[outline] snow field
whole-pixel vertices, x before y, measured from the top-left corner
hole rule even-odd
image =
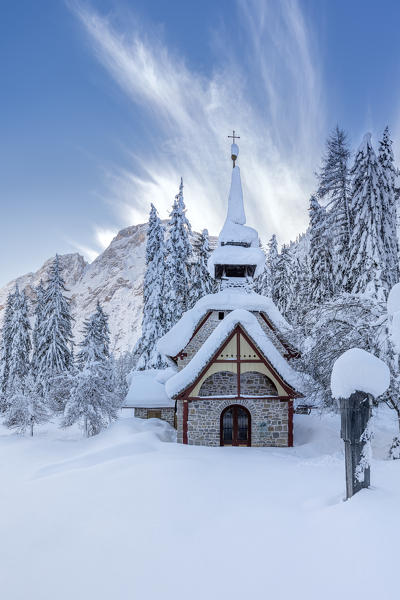
[[[161,421],[122,418],[107,431],[87,441],[78,430],[61,431],[48,424],[31,440],[0,429],[0,474],[3,485],[0,497],[0,565],[1,597],[6,600],[137,599],[187,599],[246,598],[303,599],[398,598],[397,551],[400,523],[400,461],[383,461],[396,427],[391,411],[378,415],[372,470],[372,487],[344,503],[344,448],[339,436],[339,417],[295,416],[295,447],[291,449],[221,448],[186,447],[172,443],[175,432]]]

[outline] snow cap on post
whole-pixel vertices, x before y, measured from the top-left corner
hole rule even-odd
[[[383,394],[388,388],[390,384],[390,372],[388,366],[380,359],[362,349],[356,348],[352,348],[343,353],[335,362],[333,368],[331,376],[331,388],[332,396],[336,399],[343,399],[348,398],[357,391],[360,391],[371,395],[377,397]]]

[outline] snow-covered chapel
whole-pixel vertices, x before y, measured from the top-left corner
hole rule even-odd
[[[233,166],[226,221],[218,238],[218,245],[211,255],[208,264],[209,273],[219,283],[219,292],[202,297],[159,342],[159,351],[166,356],[171,367],[162,371],[153,370],[136,372],[133,376],[124,408],[135,408],[135,415],[142,418],[157,417],[167,421],[177,429],[177,441],[184,444],[215,446],[293,446],[293,400],[301,396],[301,378],[290,363],[298,354],[290,341],[291,327],[270,298],[256,294],[251,290],[254,278],[262,273],[266,256],[260,247],[257,230],[246,226],[240,170],[236,163],[239,151],[237,144],[233,143],[231,147]]]

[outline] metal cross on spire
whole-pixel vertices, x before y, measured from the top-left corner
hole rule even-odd
[[[233,134],[232,136],[228,136],[228,138],[232,138],[233,139],[233,143],[235,143],[235,139],[240,139],[240,136],[238,136],[235,134],[235,130],[233,130]]]

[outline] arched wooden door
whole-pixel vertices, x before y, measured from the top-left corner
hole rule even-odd
[[[241,405],[230,405],[221,413],[221,421],[220,425],[221,429],[220,436],[220,442],[221,446],[251,446],[251,417],[249,411]]]

